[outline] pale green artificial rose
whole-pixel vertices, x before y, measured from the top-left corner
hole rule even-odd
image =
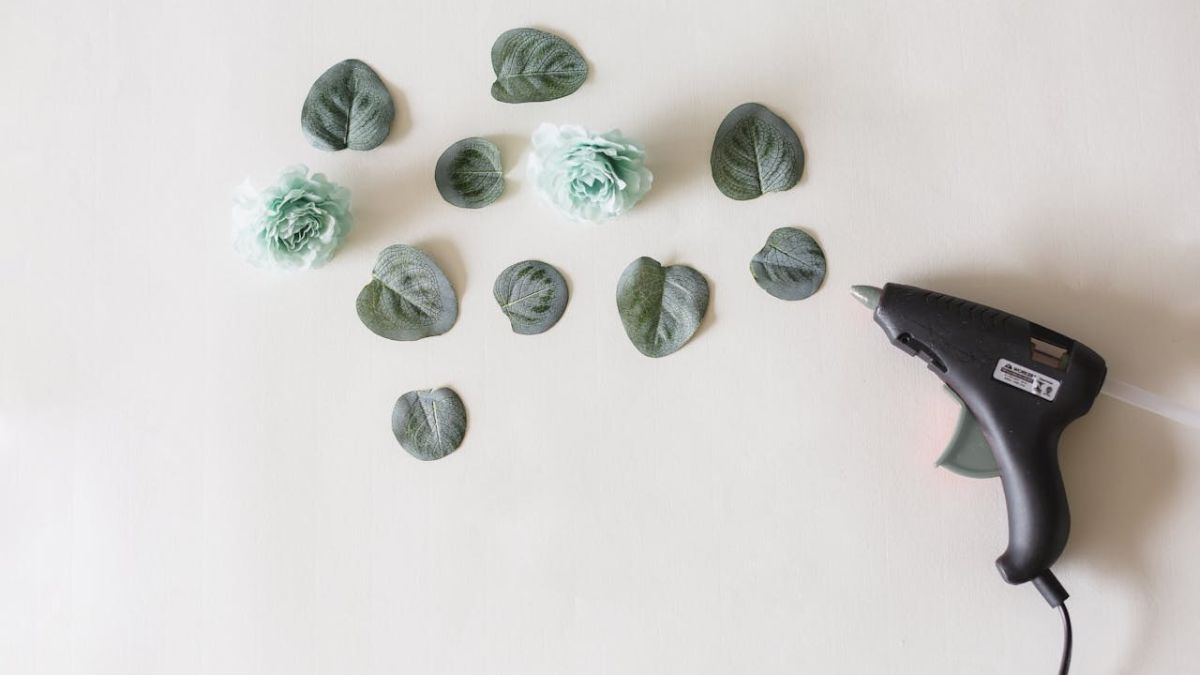
[[[323,174],[317,173],[310,175],[306,166],[295,166],[284,170],[274,185],[259,192],[246,181],[235,193],[233,213],[234,245],[239,254],[254,265],[279,269],[307,269],[321,266],[332,257],[351,227],[352,221],[349,204],[350,190],[329,181]]]
[[[532,135],[532,151],[528,167],[528,176],[541,198],[574,220],[593,223],[606,221],[629,210],[650,190],[653,176],[645,166],[645,152],[641,143],[623,137],[618,129],[597,135],[578,126],[543,124]]]

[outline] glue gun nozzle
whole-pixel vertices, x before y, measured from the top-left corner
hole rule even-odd
[[[873,310],[878,306],[880,297],[882,292],[879,288],[867,285],[855,285],[851,287],[851,295],[869,309]]]

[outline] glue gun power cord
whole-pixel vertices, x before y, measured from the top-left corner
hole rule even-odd
[[[1064,635],[1063,648],[1058,675],[1068,675],[1072,656],[1073,634],[1070,615],[1065,603],[1069,595],[1065,589],[1050,570],[1045,570],[1031,581],[1052,608],[1057,609],[1062,619]]]

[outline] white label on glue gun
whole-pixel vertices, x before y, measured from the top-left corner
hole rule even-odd
[[[999,359],[993,374],[994,379],[1036,395],[1051,402],[1055,399],[1060,385],[1059,381],[1006,359]]]

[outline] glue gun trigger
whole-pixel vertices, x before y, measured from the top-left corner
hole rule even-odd
[[[999,469],[992,451],[977,420],[957,394],[947,386],[945,390],[960,406],[960,413],[954,434],[935,464],[960,475],[973,478],[990,478],[999,476]],[[908,335],[903,335],[896,345],[911,354],[918,355],[928,363],[931,369],[945,371],[945,367],[933,353]],[[862,304],[873,311],[878,308],[883,290],[867,285],[855,285],[851,290],[853,296]]]
[[[972,478],[991,478],[999,476],[999,469],[991,448],[983,434],[978,421],[959,397],[948,386],[944,389],[960,406],[960,412],[953,436],[935,464],[960,475]]]

